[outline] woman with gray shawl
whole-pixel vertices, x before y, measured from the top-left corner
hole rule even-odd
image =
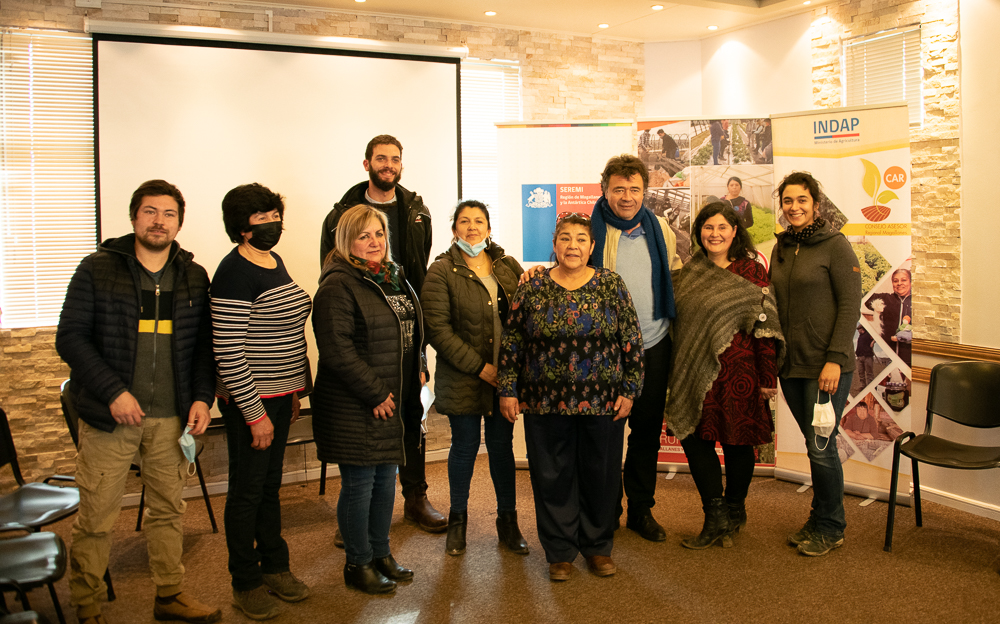
[[[703,550],[744,526],[747,520],[745,501],[755,466],[754,446],[771,442],[774,427],[767,401],[777,393],[777,369],[784,347],[775,301],[764,266],[756,261],[758,254],[736,211],[720,201],[702,208],[692,228],[699,248],[690,262],[673,275],[677,316],[671,327],[674,342],[672,372],[666,412],[669,427],[682,444],[703,505],[705,520],[700,535],[682,541],[683,547]],[[716,443],[721,442],[726,466],[726,485],[724,490]],[[725,538],[723,546],[732,545]]]

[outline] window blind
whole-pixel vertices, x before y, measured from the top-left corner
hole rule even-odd
[[[464,199],[475,199],[486,203],[491,209],[491,216],[500,209],[497,175],[498,161],[496,122],[518,120],[522,118],[520,69],[517,65],[478,61],[463,61],[461,67],[462,194]]]
[[[900,29],[846,42],[844,48],[845,106],[855,106],[906,101],[908,105],[910,126],[922,125],[923,110],[921,90],[922,79],[920,27]]]
[[[0,30],[0,314],[0,325],[6,328],[56,326],[69,280],[81,259],[95,250],[96,238],[92,48],[90,36],[22,30]]]

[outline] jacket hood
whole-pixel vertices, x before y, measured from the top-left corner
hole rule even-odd
[[[108,238],[99,245],[98,249],[102,251],[121,254],[128,256],[138,261],[135,251],[135,234],[134,233],[115,238]],[[178,258],[185,263],[189,263],[193,260],[194,254],[181,248],[175,239],[171,244],[170,252],[167,264]]]

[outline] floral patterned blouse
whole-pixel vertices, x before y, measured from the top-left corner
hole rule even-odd
[[[519,288],[512,301],[507,324],[502,336],[498,370],[499,396],[518,398],[520,411],[535,414],[609,415],[614,413],[614,404],[618,396],[634,399],[640,393],[643,382],[643,349],[636,312],[624,281],[618,274],[603,268],[596,268],[594,276],[577,290],[568,290],[556,283],[547,269]]]

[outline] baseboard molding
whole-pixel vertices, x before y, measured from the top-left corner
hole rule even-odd
[[[887,503],[889,499],[889,493],[888,489],[849,483],[845,483],[845,493],[864,498],[873,498]],[[811,474],[780,468],[775,468],[774,473],[775,478],[795,483],[812,485]],[[898,505],[911,506],[911,498],[908,489],[906,493],[897,490],[896,501]]]
[[[929,501],[970,513],[995,520],[1000,520],[1000,506],[990,504],[963,497],[950,493],[926,487],[921,487],[921,495],[923,500]]]
[[[974,360],[1000,362],[1000,349],[956,343],[950,343],[921,339],[914,339],[912,343],[912,352],[921,354],[963,360]]]
[[[321,468],[317,467],[298,471],[283,473],[282,485],[320,480]],[[445,448],[426,452],[425,463],[432,463],[447,461],[449,449]],[[228,490],[228,480],[206,483],[206,488],[210,496],[225,494]],[[185,487],[181,496],[185,499],[199,499],[203,496],[199,485]],[[122,507],[137,507],[140,499],[140,493],[125,494],[122,501]],[[339,477],[340,473],[337,464],[327,464],[327,478]],[[485,444],[480,447],[479,454],[486,453]]]

